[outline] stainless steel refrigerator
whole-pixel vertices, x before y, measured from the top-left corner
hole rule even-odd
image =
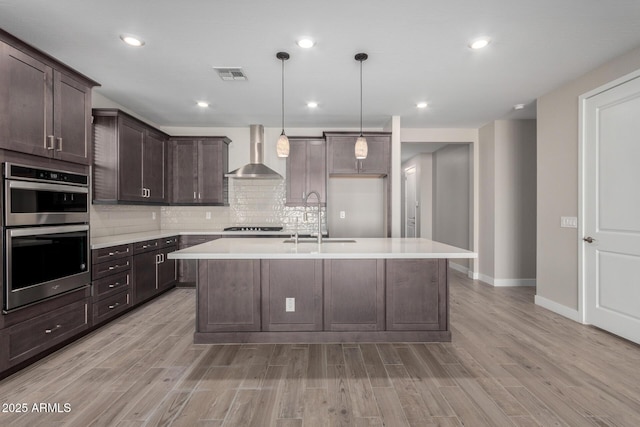
[[[386,179],[368,177],[364,178],[356,177],[331,177],[328,181],[327,219],[328,225],[328,230],[330,237],[386,237],[387,221]]]

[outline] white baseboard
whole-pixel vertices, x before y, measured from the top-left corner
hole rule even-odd
[[[459,264],[453,263],[455,262],[450,262],[449,265],[450,268],[464,274],[468,274],[469,273],[469,269],[466,267]]]
[[[579,314],[578,310],[573,309],[563,305],[540,296],[536,295],[534,300],[536,305],[538,305],[555,313],[579,323],[582,323],[580,314]]]
[[[479,274],[478,280],[479,280],[488,284],[495,287],[509,287],[532,286],[536,286],[536,279],[496,279],[487,275]]]

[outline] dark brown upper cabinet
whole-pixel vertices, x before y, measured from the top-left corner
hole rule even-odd
[[[322,205],[326,204],[326,141],[322,138],[290,137],[290,152],[286,162],[286,204],[290,206],[301,206],[305,204],[305,199],[310,191],[316,191],[320,196],[320,201]],[[311,196],[309,202],[313,204],[317,203],[315,196]]]
[[[170,142],[170,152],[172,176],[172,185],[171,204],[198,204],[221,205],[227,204],[227,179],[225,175],[228,170],[228,144],[232,141],[226,137],[171,137]]]
[[[324,133],[327,143],[328,175],[335,175],[387,176],[390,172],[391,158],[390,156],[391,138],[391,134],[386,132],[369,132],[363,133],[367,140],[368,148],[368,154],[366,159],[356,159],[354,149],[359,133],[329,132]]]
[[[91,163],[91,88],[99,84],[59,63],[40,51],[23,44],[18,40],[0,30],[0,148],[38,156],[87,165]]]
[[[168,202],[167,155],[167,135],[117,109],[93,109],[94,120],[93,127],[94,152],[93,195],[94,202],[103,203],[152,203],[159,204]]]

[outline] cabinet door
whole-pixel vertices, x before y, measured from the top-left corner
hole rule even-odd
[[[262,330],[267,331],[313,331],[322,330],[322,260],[262,260],[261,265],[262,297]],[[287,310],[287,299],[291,300],[289,310]]]
[[[177,265],[176,260],[168,259],[167,254],[178,249],[175,247],[167,247],[159,252],[160,261],[157,265],[157,274],[158,290],[163,290],[168,288],[175,284],[177,277]]]
[[[119,148],[118,166],[119,172],[119,200],[128,201],[143,201],[148,199],[143,197],[143,180],[142,182],[143,173],[142,169],[143,163],[143,151],[145,135],[145,129],[136,123],[123,118],[119,118],[120,124],[118,128]]]
[[[224,203],[224,197],[223,193],[224,187],[224,174],[227,172],[224,167],[225,161],[224,151],[227,147],[222,141],[216,140],[200,140],[198,146],[198,181],[199,185],[198,192],[198,199],[199,203]]]
[[[385,136],[366,136],[368,148],[368,154],[366,159],[359,160],[359,174],[388,175],[390,171],[390,136],[383,135]]]
[[[294,140],[293,137],[290,141],[290,151],[286,161],[286,180],[287,190],[286,201],[287,205],[299,206],[304,205],[304,201],[307,191],[307,145],[306,140]]]
[[[164,136],[147,130],[145,137],[144,144],[142,165],[143,171],[143,186],[147,191],[147,195],[146,200],[152,202],[166,202],[166,181],[165,177],[166,161],[166,141]]]
[[[447,260],[411,259],[389,259],[387,263],[387,330],[448,330],[447,313]]]
[[[384,283],[384,260],[370,259],[332,259],[324,261],[324,330],[331,331],[369,331],[384,330]]]
[[[198,260],[198,304],[196,332],[215,332],[260,331],[261,326],[260,307],[260,260]]]
[[[146,300],[154,296],[157,291],[156,271],[157,257],[157,250],[136,255],[133,258],[134,267],[133,274],[134,279],[133,294],[134,304],[137,304]]]
[[[326,144],[324,140],[310,140],[307,142],[306,159],[306,179],[307,193],[310,191],[315,191],[319,193],[322,204],[326,203]]]
[[[49,157],[53,149],[53,114],[52,83],[53,73],[52,68],[24,53],[0,42],[0,147],[35,155]]]
[[[355,157],[355,143],[358,136],[332,136],[327,138],[328,148],[329,174],[354,174],[358,172],[358,163]]]
[[[90,164],[91,159],[89,146],[91,126],[91,88],[60,72],[54,72],[54,107],[55,147],[55,156],[59,159],[82,164]]]
[[[197,199],[197,165],[198,161],[197,150],[197,142],[192,140],[178,140],[171,143],[173,170],[173,191],[172,203],[194,203]]]

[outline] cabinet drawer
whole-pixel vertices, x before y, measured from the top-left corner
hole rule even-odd
[[[95,264],[125,257],[132,255],[132,245],[127,244],[125,245],[113,246],[105,248],[97,249],[92,251],[92,263]]]
[[[134,243],[134,254],[142,253],[158,249],[160,246],[161,239],[152,239],[154,240],[150,240],[138,242]]]
[[[126,289],[130,289],[130,271],[115,274],[93,282],[93,293],[94,301],[102,299],[112,294],[118,293]]]
[[[178,244],[178,236],[171,236],[173,237],[169,237],[158,239],[160,243],[160,248],[166,248],[179,245]]]
[[[98,324],[122,312],[131,306],[131,299],[129,291],[125,291],[104,299],[98,302],[93,305],[93,319],[94,325]]]
[[[94,280],[98,279],[118,273],[127,271],[131,269],[131,258],[121,258],[123,259],[114,260],[110,262],[107,262],[93,265],[92,272],[92,279]]]
[[[88,328],[87,309],[87,301],[83,300],[26,321],[5,330],[9,360],[11,365],[26,359],[48,348],[69,338]]]

